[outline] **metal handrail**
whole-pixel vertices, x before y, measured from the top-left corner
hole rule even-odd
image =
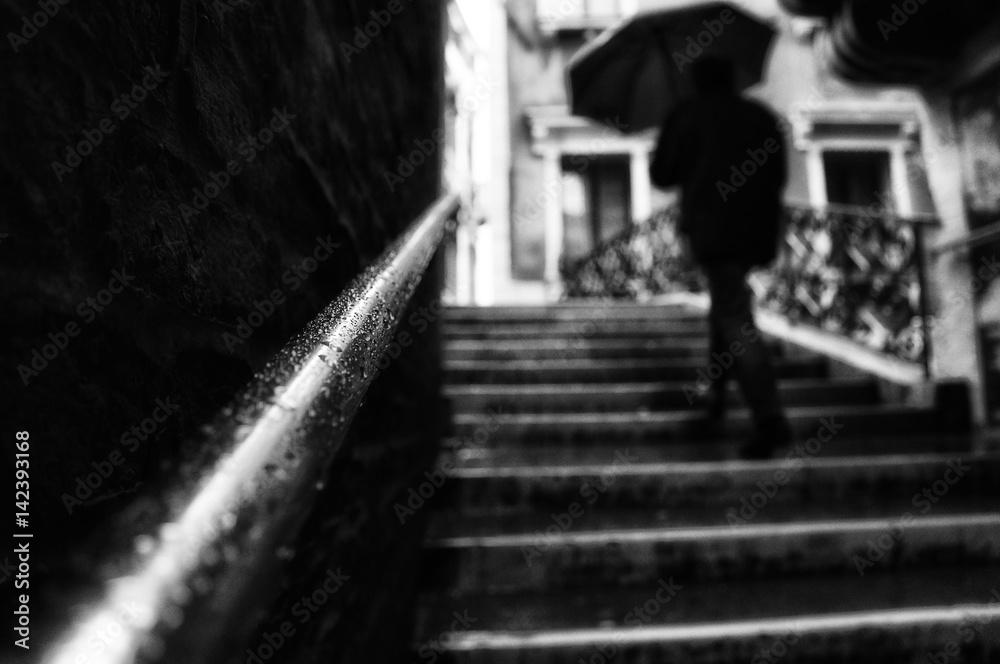
[[[937,257],[943,254],[958,250],[969,249],[998,240],[1000,240],[1000,220],[991,223],[971,231],[957,239],[941,243],[931,249],[931,255]]]
[[[167,661],[191,664],[220,661],[246,638],[250,613],[272,599],[284,548],[299,531],[336,447],[341,443],[413,294],[444,235],[446,222],[459,208],[459,196],[447,195],[435,203],[299,335],[292,339],[239,396],[204,431],[206,458],[187,464],[194,470],[182,471],[156,496],[156,527],[130,532],[122,549],[100,564],[105,578],[100,598],[75,607],[75,622],[60,635],[45,661],[54,664],[74,664],[89,651],[89,641],[127,608],[133,619],[119,622],[122,632],[107,644],[100,660],[103,664]]]

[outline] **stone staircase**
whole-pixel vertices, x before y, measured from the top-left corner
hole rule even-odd
[[[446,396],[451,400],[455,425],[437,473],[427,474],[432,516],[424,547],[422,591],[411,661],[481,663],[674,663],[761,662],[1000,663],[1000,454],[974,453],[961,416],[948,409],[890,403],[876,379],[840,370],[822,357],[774,345],[782,394],[798,439],[771,461],[740,461],[735,453],[751,422],[734,386],[726,424],[712,428],[684,395],[706,365],[706,324],[702,314],[682,307],[596,304],[528,308],[450,309],[445,323]]]

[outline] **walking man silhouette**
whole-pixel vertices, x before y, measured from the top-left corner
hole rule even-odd
[[[711,299],[710,322],[711,335],[710,362],[717,356],[733,359],[730,369],[712,383],[704,397],[712,420],[723,417],[726,379],[734,373],[745,399],[753,413],[755,431],[740,451],[745,458],[769,458],[777,447],[790,443],[791,431],[780,402],[771,357],[754,322],[746,276],[752,267],[765,265],[775,258],[781,225],[781,197],[787,178],[785,143],[774,112],[736,93],[733,64],[707,55],[691,64],[695,97],[678,104],[665,120],[649,173],[654,184],[663,188],[679,185],[682,197],[680,231],[687,238],[693,257],[706,275]]]

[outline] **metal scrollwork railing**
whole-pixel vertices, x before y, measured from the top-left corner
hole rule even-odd
[[[762,304],[794,321],[806,323],[857,341],[870,348],[910,361],[926,364],[928,359],[926,289],[924,284],[922,228],[930,220],[905,218],[889,214],[872,216],[862,208],[840,206],[818,209],[801,206],[787,206],[785,242],[779,257],[771,267],[759,276],[758,294]]]
[[[893,214],[873,215],[861,207],[831,205],[822,210],[789,204],[785,212],[785,238],[778,257],[769,269],[757,273],[752,281],[761,305],[786,317],[854,340],[872,349],[929,366],[928,326],[921,229],[935,220],[928,216],[905,218]],[[589,256],[562,265],[565,298],[614,298],[633,299],[679,291],[699,292],[704,290],[698,268],[683,253],[677,232],[678,209],[667,208],[602,245]]]
[[[602,298],[641,299],[648,296],[680,291],[699,292],[704,290],[701,275],[696,266],[683,252],[677,229],[679,209],[671,207],[658,211],[648,220],[630,227],[620,234],[602,244],[588,256],[574,261],[562,261],[560,266],[565,298]]]

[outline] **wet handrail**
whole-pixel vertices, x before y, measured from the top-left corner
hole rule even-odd
[[[458,210],[459,197],[452,194],[438,200],[302,332],[292,339],[238,397],[203,432],[204,457],[183,466],[155,497],[154,516],[143,515],[151,527],[137,527],[124,520],[125,544],[99,564],[100,597],[80,600],[72,609],[72,625],[61,631],[43,661],[55,664],[77,664],[83,655],[89,663],[182,662],[189,664],[222,661],[245,641],[255,616],[272,597],[283,558],[309,511],[331,458],[342,441],[366,391],[377,373],[378,363],[444,235],[446,223]],[[122,631],[105,644],[98,659],[92,656],[92,636],[114,620]]]

